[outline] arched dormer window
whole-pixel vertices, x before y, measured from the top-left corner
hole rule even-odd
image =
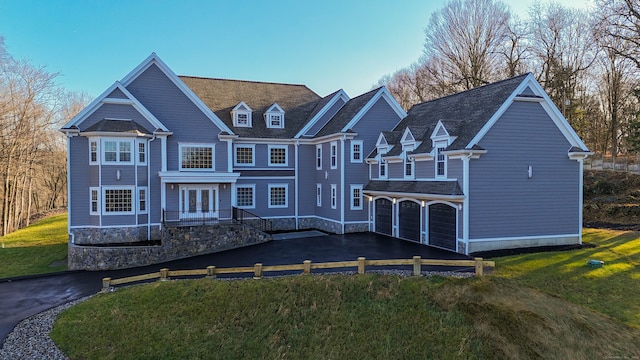
[[[237,127],[252,127],[252,110],[247,104],[242,101],[232,109],[233,126]]]
[[[266,123],[267,128],[284,128],[285,114],[284,110],[276,103],[272,104],[266,111],[264,115]]]

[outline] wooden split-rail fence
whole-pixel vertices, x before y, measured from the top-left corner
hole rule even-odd
[[[357,274],[364,274],[367,266],[386,266],[413,265],[413,275],[417,276],[421,274],[422,265],[439,266],[468,267],[475,267],[475,276],[483,276],[485,267],[495,267],[495,261],[486,261],[481,258],[475,258],[471,260],[453,260],[423,259],[419,256],[415,256],[411,259],[367,260],[363,257],[359,257],[356,261],[314,263],[310,260],[305,260],[303,264],[281,265],[265,265],[258,263],[251,267],[216,268],[215,266],[209,266],[205,269],[183,270],[171,270],[164,268],[158,272],[122,278],[117,279],[103,278],[102,282],[104,292],[113,286],[157,279],[164,282],[172,277],[203,276],[214,278],[218,275],[225,274],[254,273],[254,279],[261,279],[264,272],[297,271],[301,271],[305,274],[309,274],[315,269],[329,269],[357,267]]]

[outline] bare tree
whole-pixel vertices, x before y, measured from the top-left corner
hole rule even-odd
[[[508,24],[510,16],[510,12],[507,6],[498,0],[451,0],[439,11],[433,13],[425,30],[426,37],[424,47],[424,53],[427,58],[440,60],[443,66],[440,74],[443,82],[451,84],[458,90],[470,89],[498,79],[501,60],[500,55],[503,45],[509,34]]]
[[[596,14],[597,21],[596,30],[602,38],[611,40],[609,42],[604,42],[602,46],[634,63],[640,70],[640,0],[596,0],[596,7],[599,9]]]

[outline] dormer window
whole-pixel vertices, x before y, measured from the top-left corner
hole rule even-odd
[[[252,109],[248,105],[242,102],[235,106],[232,111],[233,125],[236,127],[252,127]]]
[[[267,127],[270,128],[284,128],[284,116],[285,114],[283,109],[276,103],[275,103],[269,107],[264,114]]]

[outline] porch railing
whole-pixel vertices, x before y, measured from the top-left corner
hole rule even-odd
[[[270,221],[262,218],[244,209],[233,207],[232,210],[233,216],[233,220],[241,224],[245,224],[263,232],[270,232],[272,229]]]
[[[164,226],[190,226],[213,225],[221,223],[229,223],[233,220],[232,215],[232,209],[220,209],[213,211],[199,211],[195,212],[183,211],[175,211],[163,210],[162,215],[162,221]]]
[[[192,226],[215,225],[222,223],[229,223],[233,222],[247,225],[264,232],[270,232],[272,229],[270,221],[243,209],[233,207],[230,209],[219,209],[215,211],[210,211],[206,212],[200,211],[196,212],[163,210],[162,215],[162,221],[164,226]]]

